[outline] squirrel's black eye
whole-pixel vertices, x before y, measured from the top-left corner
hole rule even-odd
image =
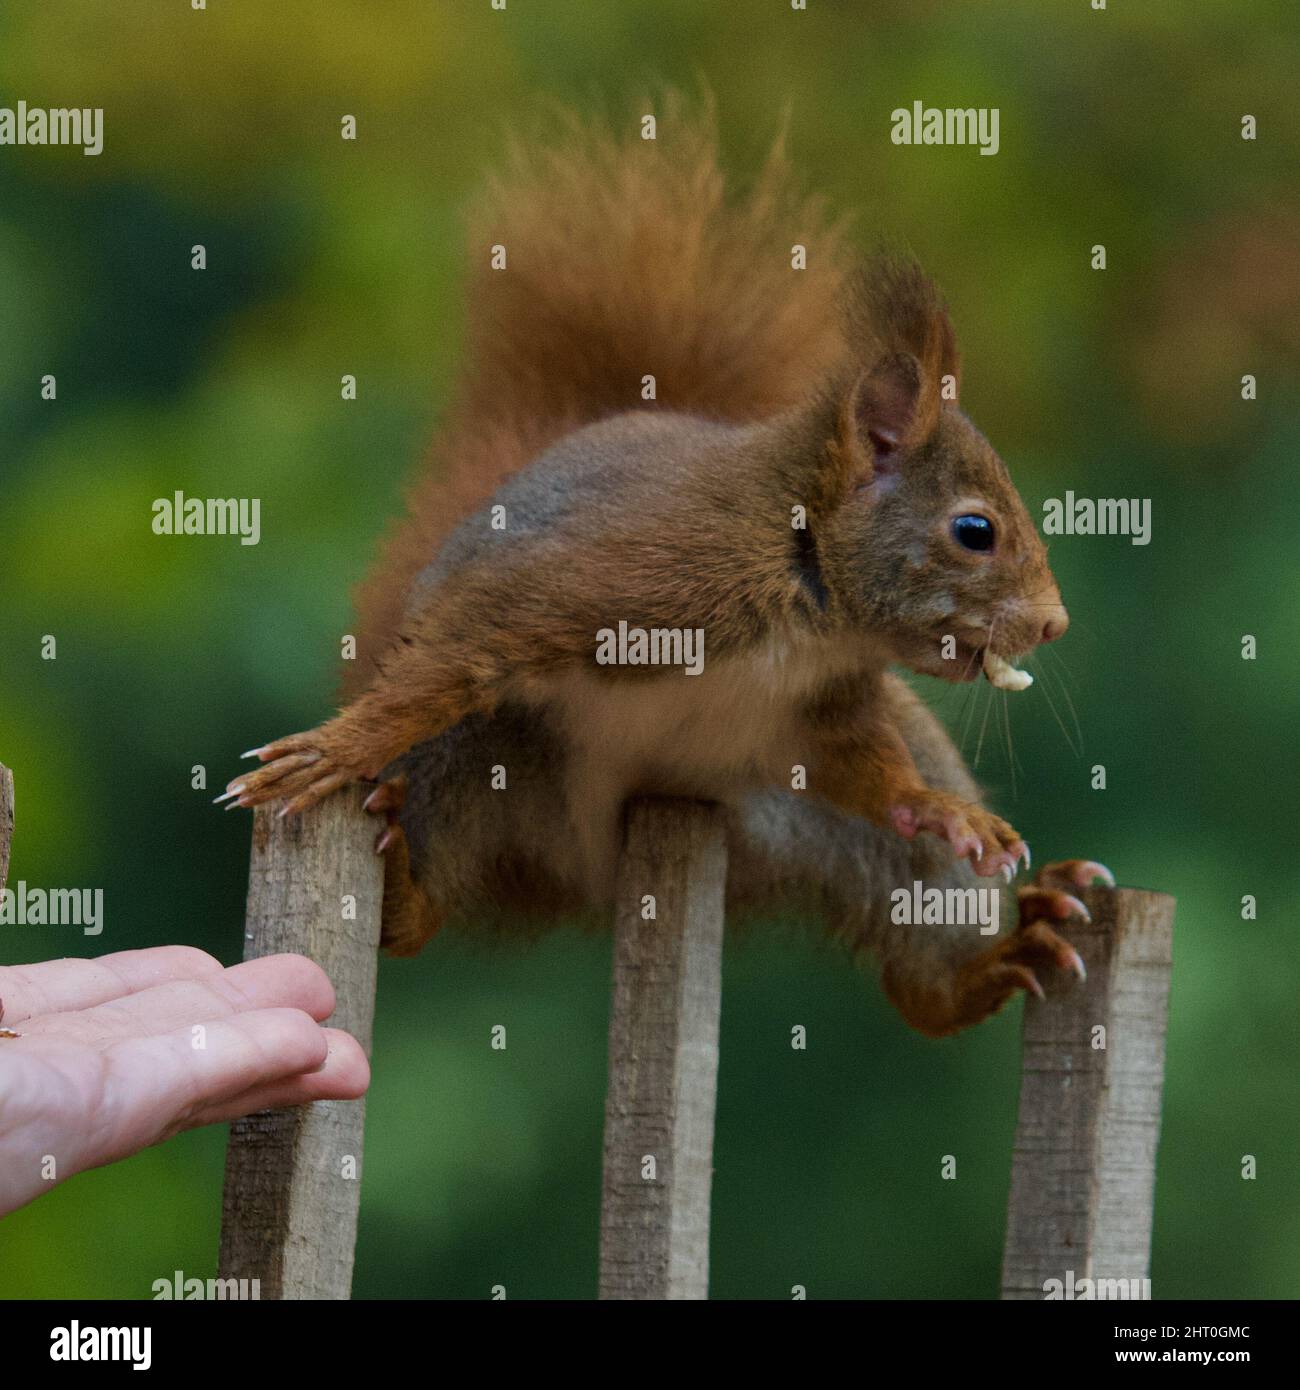
[[[952,520],[951,529],[954,539],[965,548],[974,551],[988,551],[993,547],[995,538],[993,523],[986,517],[978,514],[962,514]]]

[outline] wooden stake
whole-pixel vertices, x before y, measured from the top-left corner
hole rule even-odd
[[[0,892],[5,888],[10,857],[10,848],[14,824],[14,790],[12,772],[0,763]]]
[[[721,987],[721,954],[727,853],[722,818],[716,807],[690,801],[648,800],[630,804],[618,882],[605,1132],[599,1287],[601,1299],[702,1299],[707,1298],[709,1219]]]
[[[1087,983],[1057,988],[1045,1002],[1026,999],[1023,1029],[1022,1084],[1014,1152],[1002,1282],[1003,1299],[1043,1299],[1048,1281],[1146,1280],[1148,1273],[1172,948],[1174,899],[1151,891],[1095,888],[1083,894],[1094,923],[1067,931],[1089,971]],[[1131,1296],[1143,1296],[1141,1282],[1131,1288]]]
[[[219,1265],[220,1278],[259,1279],[262,1299],[347,1299],[350,1293],[361,1179],[364,1100],[319,1102],[293,1109],[261,1112],[232,1123],[227,1157]],[[352,787],[329,798],[308,814],[278,820],[272,808],[258,808],[254,818],[244,959],[284,952],[300,952],[319,963],[333,982],[338,1000],[330,1024],[349,1031],[370,1054],[384,866],[373,849],[377,826],[360,808],[367,789]]]

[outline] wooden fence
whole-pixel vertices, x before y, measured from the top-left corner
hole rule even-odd
[[[0,763],[0,891],[3,891],[7,878],[11,842],[14,824],[14,793],[12,772]]]
[[[598,1288],[602,1299],[701,1299],[707,1297],[709,1220],[727,850],[720,814],[702,803],[647,800],[629,806],[616,909]],[[1043,1298],[1048,1280],[1146,1279],[1148,1271],[1174,901],[1156,892],[1094,888],[1084,893],[1093,924],[1070,932],[1088,970],[1088,981],[1025,1003],[1021,1086],[1002,1277],[1003,1299]],[[349,1295],[360,1186],[364,1102],[354,1100],[255,1115],[231,1126],[218,1274],[223,1278],[260,1278],[263,1298],[345,1298]],[[298,950],[320,962],[335,983],[340,1003],[331,1021],[370,1045],[382,881],[372,844],[375,829],[355,789],[331,799],[310,816],[279,821],[265,808],[255,813],[245,957]]]
[[[350,1294],[361,1180],[364,1103],[360,1101],[322,1101],[298,1108],[260,1112],[232,1123],[228,1145],[218,1266],[220,1278],[259,1279],[262,1298],[347,1299]],[[334,984],[337,1002],[330,1024],[349,1031],[370,1054],[383,887],[383,862],[374,852],[375,820],[361,809],[364,789],[355,786],[328,799],[310,815],[279,819],[271,808],[259,808],[254,815],[244,959],[297,951],[319,962]]]

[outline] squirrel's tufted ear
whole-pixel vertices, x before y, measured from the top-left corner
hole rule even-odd
[[[841,416],[841,432],[853,430],[857,446],[873,456],[874,468],[888,467],[891,456],[928,438],[935,429],[943,400],[955,401],[960,367],[954,332],[939,291],[912,258],[881,253],[864,265],[848,301],[848,340],[864,370],[853,389],[852,405]]]
[[[890,458],[902,448],[922,442],[932,431],[937,421],[939,404],[937,383],[926,380],[922,365],[909,353],[900,352],[883,357],[871,370],[860,376],[853,389],[852,420],[860,444],[870,449],[876,467],[887,466]]]

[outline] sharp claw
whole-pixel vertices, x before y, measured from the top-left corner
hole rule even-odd
[[[1040,1000],[1045,1000],[1046,996],[1042,986],[1032,971],[1027,971],[1029,982],[1026,986],[1027,990],[1032,993]]]
[[[1087,977],[1086,968],[1078,952],[1071,948],[1069,952],[1069,966],[1073,971],[1081,982],[1086,981]]]
[[[1027,872],[1031,869],[1031,857],[1029,848],[1026,842],[1024,846],[1024,853],[1025,867]]]
[[[395,827],[390,827],[384,831],[376,842],[375,849],[375,854],[383,854],[395,838]]]
[[[1072,915],[1077,916],[1087,923],[1091,923],[1092,919],[1086,905],[1075,896],[1067,894],[1061,894],[1062,898],[1070,905]]]
[[[1102,883],[1111,888],[1116,887],[1116,881],[1113,874],[1105,865],[1095,861],[1088,861],[1082,866],[1082,870],[1090,875],[1090,883],[1100,879]]]
[[[232,798],[239,796],[247,787],[243,783],[231,788],[221,795],[215,798],[213,804],[219,804]]]
[[[259,757],[266,752],[269,745],[265,745],[260,747],[249,750],[240,755],[241,759],[246,759]]]
[[[284,819],[290,814],[293,809],[293,803],[288,801],[276,814],[276,819]]]

